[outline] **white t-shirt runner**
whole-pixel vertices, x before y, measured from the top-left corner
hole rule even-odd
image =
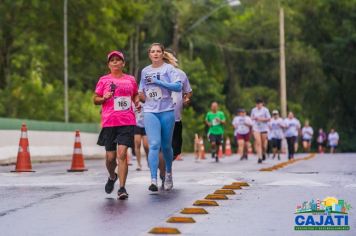
[[[310,126],[306,127],[305,125],[302,129],[302,139],[305,140],[311,140],[313,136],[313,128]]]
[[[295,136],[296,137],[298,136],[298,132],[301,126],[299,120],[295,118],[289,119],[290,118],[286,118],[284,121],[285,126],[286,128],[285,133],[285,137],[291,137]]]
[[[338,145],[339,140],[339,136],[337,132],[332,132],[334,133],[329,133],[328,138],[329,146],[334,146],[334,147]]]
[[[183,94],[189,93],[192,92],[192,88],[191,87],[188,79],[186,73],[178,68],[176,68],[177,73],[179,76],[181,80],[182,86],[182,91],[180,92],[174,92],[173,90],[172,95],[173,103],[175,106],[174,112],[175,114],[175,121],[181,121],[181,115],[183,108]]]
[[[254,120],[256,118],[265,118],[270,119],[271,117],[269,110],[265,107],[261,107],[260,109],[256,107],[252,109],[251,114],[251,118],[253,122],[253,130],[259,132],[268,132],[268,122],[270,121],[263,121],[265,122]]]
[[[238,135],[236,134],[243,135],[248,134],[250,131],[250,127],[251,127],[253,123],[250,117],[245,115],[246,116],[235,116],[232,122],[232,126],[233,125],[235,129],[234,130],[234,136]]]
[[[278,118],[276,119],[272,118],[269,123],[269,133],[271,138],[274,139],[283,139],[284,136],[283,131],[284,126],[284,122],[282,118]]]

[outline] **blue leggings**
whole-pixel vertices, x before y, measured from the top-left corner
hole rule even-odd
[[[173,151],[172,148],[172,138],[175,121],[174,111],[167,111],[159,113],[154,113],[144,112],[144,124],[148,140],[149,146],[148,160],[152,179],[157,179],[157,170],[159,162],[159,152],[161,147],[165,161],[167,174],[172,172]]]

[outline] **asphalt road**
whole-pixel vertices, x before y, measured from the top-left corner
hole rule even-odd
[[[70,162],[62,162],[33,164],[34,173],[9,173],[15,166],[0,166],[0,235],[114,235],[147,235],[150,229],[160,226],[177,228],[184,235],[356,235],[356,154],[317,155],[313,159],[296,162],[276,171],[262,172],[258,169],[272,166],[286,160],[279,161],[269,159],[261,165],[257,165],[255,156],[246,161],[239,161],[236,155],[223,158],[220,163],[214,163],[210,158],[196,162],[191,154],[186,154],[183,161],[175,161],[174,166],[174,189],[169,192],[161,191],[155,196],[148,191],[150,180],[147,165],[142,172],[135,171],[136,165],[130,166],[127,187],[130,199],[123,201],[116,199],[117,185],[113,194],[107,195],[104,191],[107,174],[103,160],[85,161],[89,171],[81,173],[67,173],[66,171],[70,166]],[[318,198],[323,199],[328,196],[343,199],[352,205],[349,215],[350,231],[319,231],[294,231],[294,214],[296,206],[304,201]],[[191,207],[194,201],[202,199],[222,186],[236,181],[247,181],[251,186],[236,191],[236,195],[229,195],[229,200],[220,200],[218,207],[203,207],[210,213],[206,215],[187,215],[193,217],[197,223],[187,224],[165,223],[170,216],[184,216],[179,213],[182,208]],[[297,158],[304,158],[307,154],[298,154]]]

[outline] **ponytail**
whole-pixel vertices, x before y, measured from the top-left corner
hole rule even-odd
[[[164,62],[165,62],[174,66],[174,67],[178,67],[178,65],[177,61],[178,61],[174,56],[172,53],[165,51],[164,50],[163,58]]]

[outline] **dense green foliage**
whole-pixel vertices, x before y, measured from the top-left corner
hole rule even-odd
[[[288,109],[293,110],[300,120],[310,119],[316,131],[320,126],[328,130],[333,126],[340,133],[342,150],[356,151],[356,110],[355,99],[356,83],[354,66],[356,62],[356,0],[242,0],[242,5],[231,7],[223,0],[150,0],[115,1],[97,0],[68,0],[69,86],[69,117],[71,122],[100,122],[99,107],[93,105],[91,99],[98,77],[107,72],[105,57],[108,51],[115,49],[123,50],[127,58],[127,72],[135,75],[139,81],[139,70],[149,63],[146,51],[148,45],[153,42],[161,42],[177,51],[182,69],[186,71],[190,79],[194,94],[191,107],[184,111],[184,130],[185,150],[191,149],[194,132],[204,134],[204,115],[213,99],[220,103],[230,122],[235,111],[239,106],[250,110],[254,105],[254,99],[259,96],[265,99],[270,109],[279,109],[279,7],[283,6],[285,10],[287,85]],[[57,121],[64,121],[63,88],[63,0],[46,1],[36,0],[2,0],[0,6],[0,116]],[[232,135],[231,126],[227,124],[227,134]]]

